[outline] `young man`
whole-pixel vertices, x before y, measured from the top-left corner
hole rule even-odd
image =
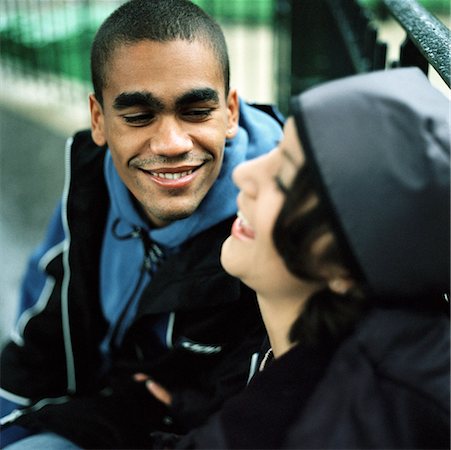
[[[1,366],[2,424],[9,427],[2,435],[31,431],[39,433],[31,438],[46,448],[61,448],[60,439],[87,448],[149,448],[152,444],[151,432],[160,430],[182,433],[199,424],[226,399],[246,385],[264,333],[253,292],[221,270],[218,252],[236,214],[235,191],[229,175],[236,164],[272,149],[281,136],[280,124],[271,116],[238,100],[236,91],[229,89],[229,65],[225,41],[219,26],[196,6],[185,0],[132,0],[118,8],[101,26],[93,43],[91,62],[94,93],[90,98],[92,130],[76,134],[67,148],[67,179],[63,195],[44,241],[32,257],[22,289],[21,312],[15,333],[2,352]],[[148,375],[173,392],[172,409],[165,408],[146,391],[143,381]]]

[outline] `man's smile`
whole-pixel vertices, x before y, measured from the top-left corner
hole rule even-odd
[[[149,176],[154,183],[161,187],[172,189],[178,189],[183,188],[191,184],[194,179],[197,178],[198,172],[197,174],[198,169],[204,166],[205,162],[198,165],[192,166],[166,167],[151,170],[143,168],[137,168],[143,173]]]
[[[193,173],[194,169],[190,169],[190,170],[179,172],[159,172],[149,171],[150,174],[157,177],[167,179],[171,179],[175,180],[184,177]]]

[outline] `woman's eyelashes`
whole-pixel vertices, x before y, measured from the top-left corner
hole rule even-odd
[[[283,194],[287,194],[289,190],[289,189],[284,183],[281,178],[279,174],[278,174],[274,176],[273,179],[278,190],[282,192]]]

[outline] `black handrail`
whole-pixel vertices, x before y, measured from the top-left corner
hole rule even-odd
[[[410,40],[429,64],[433,67],[450,88],[451,42],[451,32],[443,23],[414,0],[383,0],[385,5],[389,12],[407,33],[407,42],[403,45],[407,46]],[[400,61],[401,66],[411,65],[409,53],[401,54]]]

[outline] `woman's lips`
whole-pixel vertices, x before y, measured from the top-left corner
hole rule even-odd
[[[242,211],[238,211],[237,218],[234,222],[232,226],[231,234],[238,239],[243,240],[251,240],[255,238],[255,232],[250,226],[247,220],[241,212]]]

